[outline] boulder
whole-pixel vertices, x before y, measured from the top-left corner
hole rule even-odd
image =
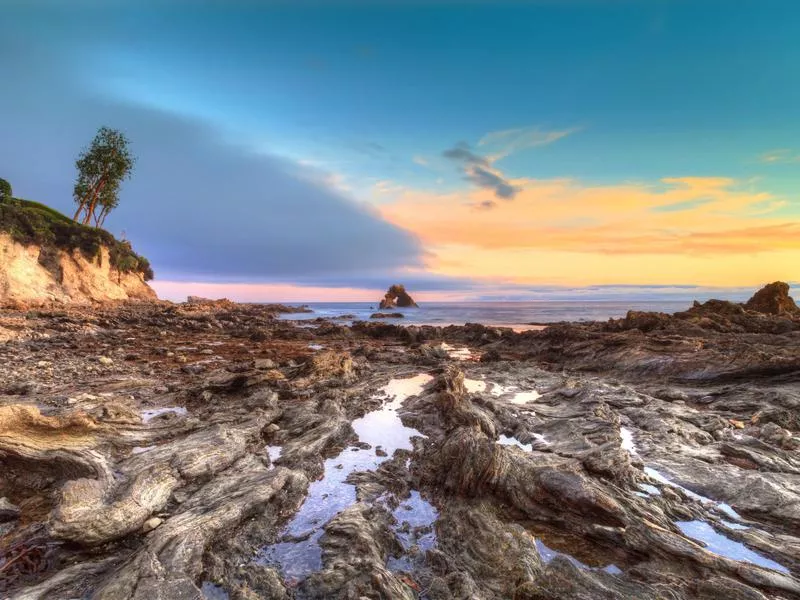
[[[756,292],[744,306],[749,310],[772,315],[783,315],[800,316],[800,308],[789,294],[789,285],[784,282],[775,282],[765,286]]]
[[[399,318],[404,318],[403,314],[398,312],[390,313],[386,313],[379,312],[371,314],[370,318],[373,319]]]

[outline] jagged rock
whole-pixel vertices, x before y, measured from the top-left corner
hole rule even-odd
[[[765,314],[776,315],[783,315],[800,316],[800,309],[789,294],[789,285],[784,282],[775,282],[765,286],[756,292],[745,304],[745,308]]]
[[[3,496],[0,500],[0,523],[16,520],[20,514],[20,509]]]
[[[412,588],[396,577],[385,567],[388,554],[399,550],[399,545],[390,530],[388,512],[358,503],[338,514],[325,528],[325,534],[322,539],[324,569],[310,577],[304,586],[304,592],[311,598],[327,599],[332,598],[389,598],[399,600],[413,600],[416,596]]]
[[[406,291],[403,285],[395,284],[390,287],[381,301],[380,300],[379,309],[383,310],[398,307],[416,307],[418,306],[411,296]]]
[[[398,312],[392,313],[384,313],[378,312],[370,315],[370,319],[375,319],[398,318],[404,318],[403,314]]]

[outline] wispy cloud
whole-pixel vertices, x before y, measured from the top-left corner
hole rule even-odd
[[[491,190],[497,199],[510,200],[516,197],[521,188],[495,166],[496,162],[523,149],[547,145],[565,137],[578,129],[571,129],[556,131],[547,131],[537,127],[524,127],[490,132],[482,137],[476,145],[482,150],[476,151],[468,143],[463,141],[444,151],[442,156],[460,165],[466,179],[479,188]],[[481,201],[472,205],[477,208],[490,209],[496,204],[492,201]]]
[[[767,152],[760,157],[760,162],[772,164],[800,163],[800,152],[794,151],[790,149],[778,149]]]
[[[412,162],[420,166],[426,167],[429,166],[429,162],[427,158],[426,158],[422,156],[416,155],[412,157]]]
[[[475,153],[467,142],[460,142],[453,147],[444,151],[441,155],[460,165],[465,178],[479,188],[491,190],[497,198],[505,200],[513,199],[519,191],[517,187],[498,170],[492,167],[492,159]],[[481,202],[480,207],[485,208],[490,208],[494,205],[490,202]]]
[[[547,131],[535,126],[508,129],[488,133],[478,142],[478,146],[484,148],[493,163],[519,151],[529,148],[548,145],[576,132],[579,128],[574,128],[562,130]]]

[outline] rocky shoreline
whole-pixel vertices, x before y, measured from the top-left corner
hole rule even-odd
[[[76,307],[0,311],[0,499],[0,598],[31,599],[359,598],[500,599],[693,598],[800,599],[800,318],[779,289],[746,306],[712,301],[679,314],[635,313],[608,323],[560,324],[522,333],[472,324],[439,328],[363,322],[348,327],[321,319],[296,324],[275,318],[284,307],[216,302],[122,304],[93,309]]]

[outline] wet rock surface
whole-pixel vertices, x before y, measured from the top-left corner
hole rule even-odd
[[[0,312],[0,595],[16,599],[375,598],[484,599],[709,598],[800,598],[800,325],[792,314],[712,301],[673,316],[634,313],[611,323],[562,324],[523,333],[477,325],[444,328],[365,323],[346,328],[321,319],[312,329],[274,318],[277,307],[197,301],[181,305],[152,303],[86,311],[79,309]]]

